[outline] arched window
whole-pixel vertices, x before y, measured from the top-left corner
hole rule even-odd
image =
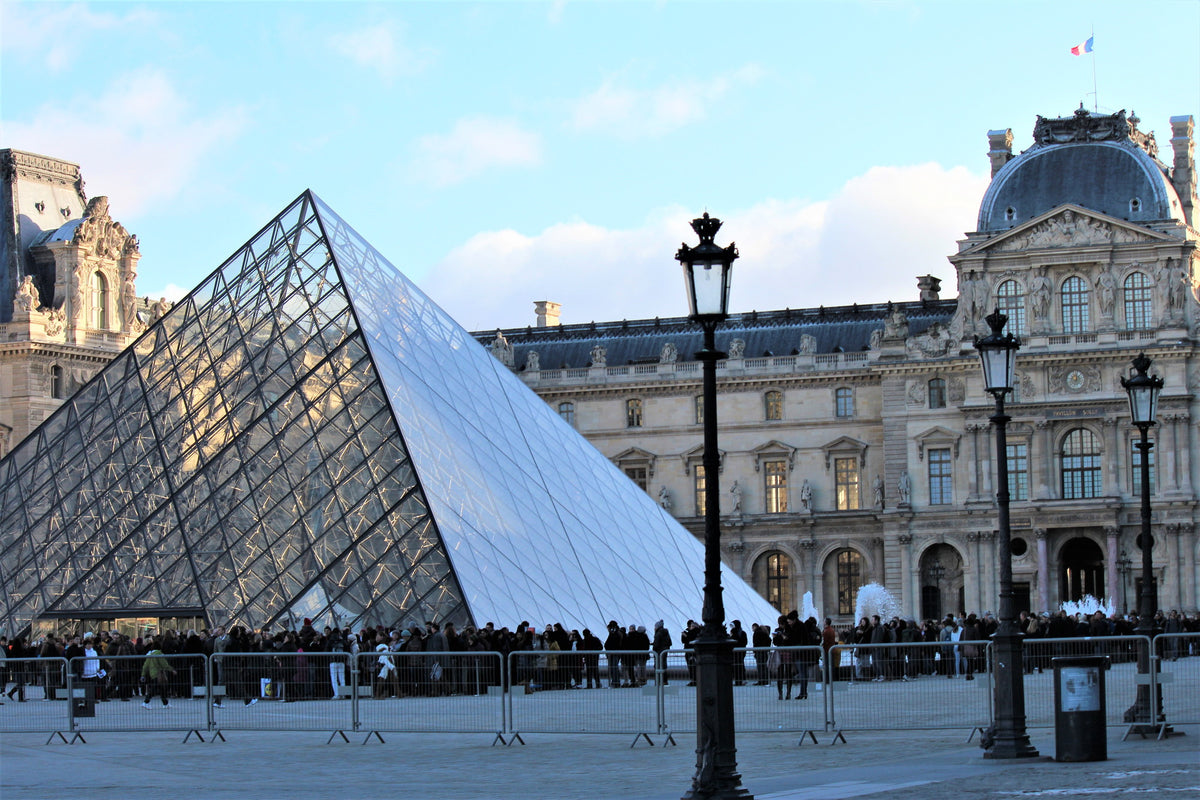
[[[1125,327],[1129,330],[1147,330],[1151,328],[1152,294],[1152,287],[1149,277],[1141,271],[1129,274],[1126,278],[1123,285],[1123,292],[1125,319]]]
[[[783,416],[783,396],[781,391],[772,390],[765,393],[764,398],[764,418],[769,421],[776,420],[782,420]]]
[[[51,393],[51,397],[55,399],[63,399],[65,396],[65,391],[64,372],[62,367],[54,364],[51,368],[51,378],[50,382]]]
[[[1019,336],[1026,334],[1026,311],[1024,290],[1020,283],[1012,279],[1002,282],[996,292],[997,308],[1008,317],[1007,331]]]
[[[928,381],[928,402],[929,408],[934,409],[944,408],[946,405],[946,383],[944,379],[938,378]]]
[[[854,393],[852,388],[843,387],[839,388],[835,391],[835,415],[838,417],[853,417],[855,413],[854,400]]]
[[[759,592],[783,615],[795,608],[792,563],[790,557],[782,552],[774,551],[763,554],[757,561],[754,570],[755,585]]]
[[[567,423],[573,427],[575,426],[575,405],[573,402],[565,401],[558,404],[558,413]]]
[[[852,615],[855,610],[858,592],[862,585],[862,556],[855,550],[847,549],[839,552],[836,557],[836,578],[838,615]]]
[[[1090,327],[1090,290],[1087,283],[1081,278],[1077,276],[1073,276],[1066,279],[1062,284],[1061,297],[1061,308],[1063,332],[1067,334],[1077,334],[1089,332]]]
[[[626,401],[626,415],[627,427],[634,428],[641,427],[643,419],[643,405],[641,399],[634,398]]]
[[[1062,497],[1066,499],[1097,498],[1101,493],[1101,454],[1099,440],[1093,432],[1085,428],[1078,428],[1069,432],[1063,440],[1061,455]]]
[[[101,273],[98,271],[92,274],[90,282],[91,298],[91,322],[93,328],[103,330],[108,328],[108,312],[109,296],[107,281]]]

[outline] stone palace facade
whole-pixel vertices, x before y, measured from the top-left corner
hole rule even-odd
[[[1021,339],[1008,439],[1015,586],[1019,608],[1043,611],[1087,594],[1108,599],[1119,610],[1136,607],[1139,587],[1139,453],[1120,379],[1143,350],[1165,381],[1152,450],[1154,558],[1161,608],[1198,609],[1197,388],[1200,384],[1196,181],[1192,117],[1171,118],[1171,164],[1160,162],[1156,139],[1123,113],[1097,116],[1081,109],[1069,118],[1037,118],[1032,148],[1014,155],[1011,130],[989,131],[992,182],[981,203],[977,226],[950,257],[960,288],[958,300],[941,300],[939,279],[923,275],[915,301],[733,315],[718,331],[717,346],[729,354],[718,373],[724,559],[780,610],[796,609],[810,590],[821,613],[849,623],[860,585],[880,582],[897,597],[906,616],[926,618],[961,611],[997,611],[998,581],[992,397],[983,391],[973,336],[987,332],[983,317],[998,306]],[[702,412],[699,327],[679,318],[562,325],[557,303],[538,302],[536,327],[476,333],[476,337],[629,476],[699,536],[703,526]]]

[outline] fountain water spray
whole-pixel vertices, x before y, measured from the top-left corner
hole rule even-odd
[[[861,619],[878,615],[882,621],[886,622],[899,615],[899,606],[895,599],[887,589],[881,585],[876,583],[863,585],[858,591],[855,609],[855,621],[856,625]]]

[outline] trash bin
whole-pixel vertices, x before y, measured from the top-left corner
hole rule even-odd
[[[94,683],[75,683],[72,688],[73,716],[77,718],[82,717],[96,717],[96,695]]]
[[[1061,657],[1052,659],[1054,675],[1056,762],[1078,762],[1107,760],[1107,745],[1105,689],[1105,674],[1108,664],[1107,657]]]

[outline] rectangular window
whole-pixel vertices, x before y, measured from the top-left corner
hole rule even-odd
[[[1141,497],[1141,474],[1142,452],[1138,445],[1139,440],[1131,441],[1130,474],[1130,491],[1134,496]],[[1153,495],[1156,491],[1156,476],[1155,451],[1152,447],[1149,452],[1148,466],[1149,464],[1150,491]]]
[[[950,448],[936,448],[927,451],[928,461],[929,501],[931,505],[944,505],[953,503],[953,468]]]
[[[765,487],[765,512],[771,514],[780,514],[788,512],[788,500],[787,465],[786,461],[768,461],[763,464]]]
[[[695,414],[695,424],[704,424],[704,399],[702,395],[700,396],[696,396],[694,400]]]
[[[623,468],[625,473],[641,490],[646,491],[648,486],[648,468],[639,466],[631,466]]]
[[[702,465],[698,464],[694,466],[694,492],[696,516],[704,516],[706,512],[706,483],[704,469]]]
[[[634,428],[642,426],[643,416],[642,410],[643,410],[641,399],[629,399],[626,403],[627,427]]]
[[[1009,480],[1010,499],[1016,501],[1029,500],[1029,478],[1028,445],[1024,443],[1009,443],[1007,447],[1007,456]]]
[[[939,378],[928,381],[928,400],[929,408],[934,409],[946,408],[946,383],[944,379]]]
[[[860,506],[860,478],[857,458],[851,457],[847,458],[837,458],[834,463],[835,473],[837,510],[858,510]]]
[[[837,417],[853,417],[855,412],[854,405],[854,397],[853,390],[849,388],[838,388],[835,393],[835,413]]]
[[[563,402],[558,405],[559,416],[571,426],[574,427],[575,423],[575,407],[573,402]]]

